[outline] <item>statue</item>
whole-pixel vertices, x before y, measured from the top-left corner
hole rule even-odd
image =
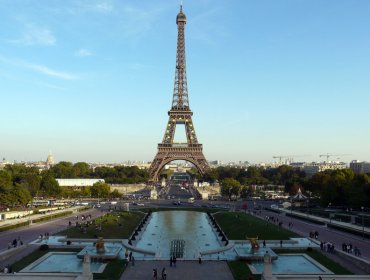
[[[100,238],[98,239],[96,245],[96,249],[97,253],[104,253],[105,251],[104,241],[102,237],[98,237]]]
[[[258,237],[254,238],[248,238],[248,236],[246,236],[246,239],[250,241],[251,246],[252,250],[258,250],[259,248],[260,247],[258,241],[257,243]]]

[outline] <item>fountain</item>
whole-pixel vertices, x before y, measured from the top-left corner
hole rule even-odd
[[[252,238],[248,238],[250,237],[246,236],[246,241],[247,239],[250,243],[250,247],[245,248],[241,247],[236,247],[235,250],[237,254],[238,259],[242,260],[255,261],[263,261],[265,253],[265,251],[269,254],[272,260],[275,260],[279,257],[269,248],[264,248],[264,250],[261,249],[258,242],[258,237]]]
[[[99,238],[96,244],[96,252],[99,254],[101,254],[105,252],[105,248],[104,241],[102,237],[99,237]]]
[[[255,238],[248,238],[248,236],[246,236],[246,239],[250,241],[252,251],[253,250],[258,250],[259,248],[259,243],[257,242],[258,238],[258,236]]]
[[[83,259],[85,254],[89,254],[92,259],[97,259],[101,260],[108,259],[114,259],[118,258],[119,253],[122,248],[121,246],[105,246],[104,241],[102,237],[99,237],[94,246],[89,245],[87,246],[78,253],[77,256],[78,257],[82,259],[82,257]]]

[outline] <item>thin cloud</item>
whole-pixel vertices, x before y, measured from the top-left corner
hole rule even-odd
[[[43,65],[31,64],[29,64],[25,66],[27,67],[34,70],[36,70],[35,71],[45,75],[62,79],[67,80],[73,80],[77,79],[77,77],[71,74],[64,72],[57,71],[49,68]]]
[[[92,52],[86,49],[82,49],[78,50],[75,54],[77,56],[81,57],[85,57],[92,56],[93,54]]]
[[[25,29],[23,33],[20,38],[13,40],[8,40],[9,42],[26,45],[27,46],[41,45],[42,46],[52,46],[56,44],[56,39],[51,30],[45,27],[39,26],[33,23],[26,25]]]
[[[92,12],[107,13],[111,13],[114,9],[113,1],[105,0],[96,1],[88,0],[79,0],[81,1],[76,1],[74,7],[70,8],[69,12],[73,14],[88,12]]]
[[[113,9],[113,5],[111,3],[107,2],[102,2],[100,3],[99,3],[95,5],[95,9],[96,9],[101,12],[111,12]]]
[[[0,62],[15,66],[33,70],[34,71],[40,73],[44,75],[61,79],[66,80],[75,80],[79,78],[76,75],[69,73],[55,70],[43,65],[37,64],[33,64],[22,60],[16,59],[11,59],[4,57],[0,55]]]

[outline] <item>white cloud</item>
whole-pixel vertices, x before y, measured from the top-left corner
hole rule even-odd
[[[30,69],[37,72],[47,76],[53,77],[65,80],[75,80],[79,78],[76,75],[69,73],[55,70],[43,65],[38,64],[34,64],[18,59],[11,59],[4,57],[0,55],[0,62],[19,67]]]
[[[111,12],[113,9],[113,5],[111,3],[107,2],[100,2],[102,3],[97,3],[95,6],[95,7],[98,11],[105,12]]]
[[[113,1],[109,0],[97,0],[99,1],[93,0],[80,0],[74,2],[74,7],[70,8],[69,7],[69,12],[73,14],[87,12],[85,11],[90,11],[102,13],[108,13],[112,12],[114,8]]]
[[[75,54],[77,56],[81,57],[85,57],[92,56],[93,54],[92,52],[86,49],[82,49],[78,50]]]
[[[56,39],[51,30],[45,27],[42,27],[37,25],[33,23],[26,25],[25,30],[19,39],[11,40],[10,41],[14,43],[17,43],[22,44],[27,46],[38,45],[48,46],[52,46],[56,44]]]
[[[31,64],[26,64],[26,68],[27,67],[45,75],[62,79],[67,80],[74,80],[78,78],[74,75],[64,72],[57,71],[49,68],[43,65]]]

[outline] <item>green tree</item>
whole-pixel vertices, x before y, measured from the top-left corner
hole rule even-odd
[[[12,178],[11,174],[7,171],[3,170],[0,170],[0,192],[5,192],[10,191],[10,190],[12,186]]]
[[[221,193],[223,196],[227,196],[229,199],[233,196],[239,196],[239,195],[241,191],[241,183],[233,178],[227,178],[223,180],[222,179],[221,188]]]
[[[41,189],[44,193],[46,196],[55,197],[59,197],[61,196],[63,191],[61,187],[60,187],[58,183],[55,179],[51,174],[45,174],[42,179],[41,182]]]
[[[101,182],[97,182],[90,188],[92,197],[97,198],[108,198],[110,193],[110,187],[108,184]]]
[[[75,164],[74,164],[72,169],[73,169],[72,173],[74,174],[72,175],[78,178],[86,178],[88,177],[90,172],[90,168],[88,164],[84,162],[79,162]]]

